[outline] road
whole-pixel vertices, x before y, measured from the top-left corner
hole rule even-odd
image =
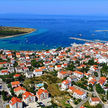
[[[1,95],[0,96],[0,108],[4,108]]]
[[[95,93],[95,94],[100,100],[102,104],[104,104],[100,97],[99,96],[96,90],[96,87],[94,85],[93,89]]]
[[[78,104],[75,108],[79,108],[85,103],[89,100],[90,97],[88,97],[86,98]]]
[[[11,93],[9,89],[8,88],[6,83],[1,80],[3,79],[0,79],[0,83],[2,87],[1,90],[2,92],[2,90],[7,91],[11,96]],[[0,108],[4,108],[4,104],[1,96],[0,94]]]
[[[6,91],[11,95],[11,93],[8,87],[7,88],[7,84],[4,82],[2,82],[2,89]]]
[[[104,103],[101,99],[98,93],[97,93],[95,85],[93,87],[93,91],[94,91],[96,96],[100,99],[101,105],[102,103],[103,108],[108,108],[108,104],[104,104]],[[98,73],[98,77],[96,78],[97,82],[98,82],[101,76],[101,72],[100,71],[101,67],[100,66]]]
[[[2,97],[1,96],[1,92],[0,95],[0,108],[4,108],[3,105]],[[2,79],[0,79],[0,87],[1,85],[0,93],[2,90]]]

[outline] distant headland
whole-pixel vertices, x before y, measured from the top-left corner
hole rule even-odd
[[[22,35],[28,34],[33,32],[37,30],[36,29],[30,28],[14,27],[12,27],[0,26],[0,38],[8,38]]]

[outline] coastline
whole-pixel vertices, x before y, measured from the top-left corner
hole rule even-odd
[[[37,29],[32,29],[32,31],[26,33],[14,35],[4,36],[6,37],[0,37],[0,39],[10,38],[14,37],[21,36],[32,33],[33,32],[37,31]],[[27,28],[30,29],[32,28]]]

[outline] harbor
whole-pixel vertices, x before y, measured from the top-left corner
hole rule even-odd
[[[69,39],[79,40],[79,41],[92,42],[100,42],[104,43],[108,42],[108,41],[98,40],[91,40],[79,38],[73,37],[69,37]]]

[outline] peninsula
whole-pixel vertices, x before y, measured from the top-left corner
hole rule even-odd
[[[0,26],[0,38],[7,38],[17,36],[26,34],[30,33],[34,31],[36,31],[36,29],[30,28],[14,27],[10,27]]]

